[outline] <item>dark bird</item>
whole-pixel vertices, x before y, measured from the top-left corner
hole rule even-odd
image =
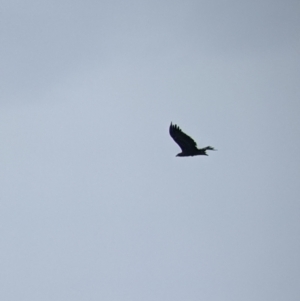
[[[170,126],[169,131],[170,135],[179,146],[181,148],[182,152],[177,154],[176,156],[182,157],[191,156],[202,155],[206,155],[207,157],[206,151],[209,150],[215,150],[212,146],[208,146],[204,148],[198,149],[195,141],[181,130],[177,125],[171,123]]]

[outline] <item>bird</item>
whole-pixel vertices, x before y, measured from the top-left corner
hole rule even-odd
[[[208,150],[216,150],[216,149],[210,146],[205,147],[200,149],[197,146],[196,142],[189,136],[182,131],[179,126],[176,125],[171,123],[169,129],[170,136],[172,137],[174,141],[178,144],[182,151],[182,152],[177,154],[176,157],[186,157],[191,156],[204,155],[208,156],[206,152]]]

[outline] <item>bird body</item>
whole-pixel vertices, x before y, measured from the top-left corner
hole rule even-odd
[[[176,156],[181,157],[204,155],[208,156],[206,152],[208,150],[215,150],[213,147],[209,146],[200,149],[198,148],[196,143],[191,137],[186,134],[176,125],[171,123],[169,130],[170,135],[179,146],[181,148],[182,152],[177,154]]]

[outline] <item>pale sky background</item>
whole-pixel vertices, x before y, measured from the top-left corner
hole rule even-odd
[[[0,144],[1,148],[0,171],[1,180],[0,209],[0,300],[15,301],[300,301],[300,70],[300,4],[299,0],[209,1],[70,0],[66,1],[2,0],[0,16],[1,43],[0,52]],[[211,145],[219,150],[206,157],[176,158],[179,148],[169,136],[168,129],[171,120],[197,141],[200,147]]]

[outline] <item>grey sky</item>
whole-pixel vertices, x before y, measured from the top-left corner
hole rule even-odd
[[[89,300],[118,301],[199,301],[298,301],[300,293],[300,222],[299,97],[300,1],[9,1],[3,0],[1,5],[0,90],[1,165],[0,224],[1,243],[0,254],[0,300],[45,301]],[[170,121],[176,123],[202,146],[211,145],[219,149],[208,157],[176,158],[179,148],[168,135]]]

